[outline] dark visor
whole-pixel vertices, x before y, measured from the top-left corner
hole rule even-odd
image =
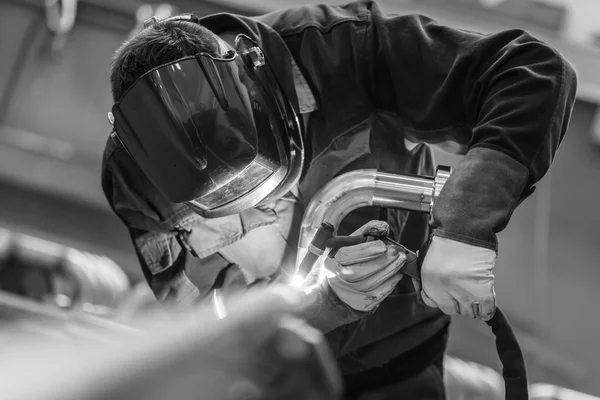
[[[195,206],[209,210],[234,200],[260,185],[274,175],[285,175],[288,163],[285,144],[282,139],[280,123],[267,112],[275,106],[267,90],[254,75],[255,71],[247,66],[237,53],[229,52],[227,58],[219,59],[203,54],[178,60],[145,73],[126,93],[121,101],[113,106],[115,132],[126,149],[152,182],[172,203],[194,202]]]

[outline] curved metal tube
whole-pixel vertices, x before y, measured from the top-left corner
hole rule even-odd
[[[335,234],[340,223],[350,212],[359,208],[369,206],[376,206],[426,212],[430,212],[443,186],[451,173],[451,168],[443,166],[439,166],[434,177],[392,174],[378,171],[373,169],[365,169],[348,172],[332,180],[313,197],[306,210],[301,224],[296,266],[304,265],[305,269],[312,266],[313,262],[321,255],[324,247],[311,242],[324,222],[333,226],[333,234]],[[307,253],[312,254],[311,259],[304,260]]]

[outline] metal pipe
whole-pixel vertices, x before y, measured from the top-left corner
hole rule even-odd
[[[430,213],[444,185],[451,173],[451,168],[444,166],[439,166],[434,177],[407,175],[399,175],[382,172],[372,169],[365,169],[348,172],[332,180],[315,195],[307,207],[302,221],[296,263],[298,270],[297,276],[304,278],[310,271],[317,260],[323,253],[325,249],[325,243],[331,236],[335,234],[340,223],[349,213],[356,209],[368,206],[375,206],[387,208],[395,208]]]

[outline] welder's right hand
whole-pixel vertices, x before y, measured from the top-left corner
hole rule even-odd
[[[334,258],[327,257],[324,265],[328,272],[328,283],[331,288],[343,302],[355,310],[366,312],[375,310],[378,306],[394,289],[403,276],[400,272],[406,261],[404,250],[392,244],[387,244],[380,240],[373,240],[356,245],[343,247],[338,250]],[[370,221],[354,232],[351,236],[362,235],[368,231],[370,235],[377,237],[386,237],[390,226],[384,221]]]

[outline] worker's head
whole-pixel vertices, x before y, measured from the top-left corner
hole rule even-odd
[[[121,45],[114,55],[111,67],[110,82],[114,102],[118,102],[125,92],[129,88],[144,74],[153,69],[181,58],[201,53],[206,53],[216,57],[224,55],[228,49],[223,49],[224,45],[215,34],[200,24],[184,20],[178,20],[169,22],[149,24],[141,31]]]
[[[124,148],[162,194],[175,203],[186,203],[201,214],[210,217],[236,213],[274,199],[286,193],[298,181],[303,161],[303,148],[297,116],[280,87],[262,51],[255,42],[245,35],[238,35],[229,44],[201,25],[194,15],[184,15],[162,20],[153,19],[140,33],[129,40],[117,51],[113,61],[110,80],[115,104],[109,117],[113,124],[115,141]]]

